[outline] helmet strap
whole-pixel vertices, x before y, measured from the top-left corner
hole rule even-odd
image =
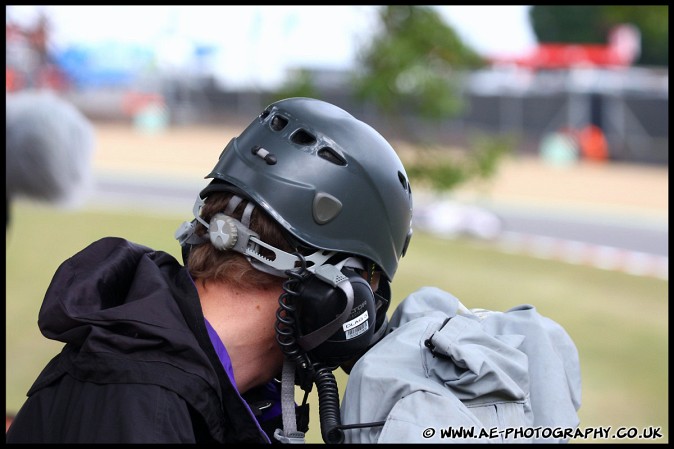
[[[256,205],[252,202],[248,202],[239,221],[229,216],[242,201],[241,197],[235,195],[230,200],[224,212],[233,225],[237,228],[237,240],[231,250],[244,254],[251,265],[258,270],[283,278],[287,278],[286,271],[295,268],[300,259],[294,254],[289,253],[260,240],[258,235],[249,228],[252,213]],[[200,212],[205,203],[205,199],[198,195],[193,208],[193,214],[195,219],[190,222],[184,222],[175,233],[175,237],[180,243],[183,248],[183,259],[185,260],[191,246],[208,242],[210,238],[196,235],[196,221],[200,223],[208,230],[210,225],[201,217]],[[313,271],[327,262],[336,252],[316,249],[315,252],[304,258],[310,265],[309,270]],[[260,253],[261,246],[275,255],[272,259]]]
[[[294,392],[295,380],[295,361],[285,356],[282,373],[281,390],[281,400],[283,429],[276,429],[273,437],[282,443],[288,443],[305,444],[305,434],[297,429],[297,424],[295,410]]]

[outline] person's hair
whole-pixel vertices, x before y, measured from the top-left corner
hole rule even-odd
[[[253,286],[266,289],[280,285],[281,278],[255,269],[242,254],[234,251],[221,251],[208,242],[193,248],[188,257],[187,263],[190,274],[194,280],[227,282],[241,288]],[[251,216],[250,229],[258,234],[261,240],[275,247],[291,253],[295,250],[286,239],[286,235],[282,227],[275,222],[261,207],[256,206]],[[233,193],[210,193],[201,210],[201,216],[208,224],[213,215],[224,211]],[[239,221],[248,202],[244,199],[234,210],[230,215]],[[202,224],[198,224],[196,234],[204,236],[208,231]]]

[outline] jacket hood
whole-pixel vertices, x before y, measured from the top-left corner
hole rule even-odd
[[[132,358],[136,352],[144,358],[153,353],[160,361],[176,351],[180,352],[197,344],[189,330],[179,308],[173,298],[175,294],[193,295],[198,303],[197,293],[187,273],[171,255],[117,238],[107,237],[92,244],[64,262],[57,270],[47,291],[39,315],[38,324],[45,337],[78,346],[81,352],[110,353],[121,352]]]
[[[216,441],[265,442],[265,438],[229,379],[209,338],[197,291],[187,270],[172,255],[118,238],[107,237],[93,243],[61,264],[57,270],[47,291],[38,318],[38,324],[45,337],[66,343],[65,348],[42,373],[31,389],[35,391],[47,385],[67,371],[74,378],[100,383],[154,384],[175,392],[192,406],[205,420],[209,432]]]

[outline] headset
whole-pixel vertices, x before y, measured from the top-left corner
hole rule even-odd
[[[284,294],[279,300],[281,313],[276,314],[280,320],[277,324],[278,340],[285,353],[295,357],[301,351],[308,355],[312,363],[321,363],[333,368],[361,354],[382,337],[386,329],[387,320],[386,313],[390,300],[390,287],[387,280],[381,278],[377,292],[373,291],[368,280],[357,271],[372,273],[373,265],[367,270],[364,262],[358,257],[345,257],[334,251],[317,250],[308,256],[288,253],[261,240],[258,234],[250,229],[250,219],[256,203],[248,200],[240,221],[230,215],[244,199],[238,195],[233,195],[224,211],[215,213],[208,223],[199,215],[205,201],[199,194],[193,208],[194,220],[181,224],[174,236],[180,243],[185,263],[192,245],[207,243],[222,251],[234,251],[244,255],[257,270],[288,279],[284,284]],[[196,227],[199,222],[209,231],[203,236],[196,234]]]

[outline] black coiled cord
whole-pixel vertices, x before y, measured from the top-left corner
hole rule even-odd
[[[344,443],[344,430],[369,427],[379,427],[384,425],[385,421],[345,425],[341,424],[341,419],[338,388],[336,380],[333,373],[334,368],[316,366],[315,382],[317,387],[319,403],[319,413],[322,438],[326,444],[340,444]]]
[[[280,295],[278,300],[279,306],[276,313],[276,321],[275,325],[276,339],[283,352],[290,360],[294,361],[300,366],[306,367],[307,363],[304,353],[296,342],[296,308],[293,303],[293,298],[299,296],[298,289],[307,273],[305,258],[298,252],[293,254],[300,259],[301,263],[300,267],[285,272],[288,278],[283,284],[284,293]]]
[[[308,273],[305,259],[300,253],[296,252],[294,254],[301,262],[299,267],[285,272],[288,278],[283,284],[284,293],[281,294],[278,299],[279,307],[276,312],[276,321],[275,325],[276,339],[286,357],[301,369],[297,373],[296,382],[307,394],[311,389],[313,381],[313,374],[308,356],[305,351],[300,348],[296,339],[297,331],[296,327],[297,321],[294,301],[299,295],[299,287]]]
[[[340,444],[344,442],[344,435],[340,428],[341,423],[338,386],[334,375],[331,368],[319,366],[316,370],[315,381],[317,388],[319,404],[319,412],[322,438],[326,444]]]
[[[338,384],[332,371],[337,367],[331,367],[318,364],[311,364],[308,354],[298,346],[296,338],[296,328],[297,320],[294,299],[299,296],[299,287],[304,280],[308,272],[305,259],[300,253],[294,253],[301,261],[301,266],[293,270],[287,270],[288,279],[283,284],[284,293],[279,296],[275,327],[277,341],[286,357],[293,361],[301,371],[300,387],[308,393],[311,388],[312,382],[316,384],[319,402],[319,414],[322,438],[326,444],[340,444],[344,442],[344,436],[343,429],[384,425],[383,422],[349,425],[341,425]]]

